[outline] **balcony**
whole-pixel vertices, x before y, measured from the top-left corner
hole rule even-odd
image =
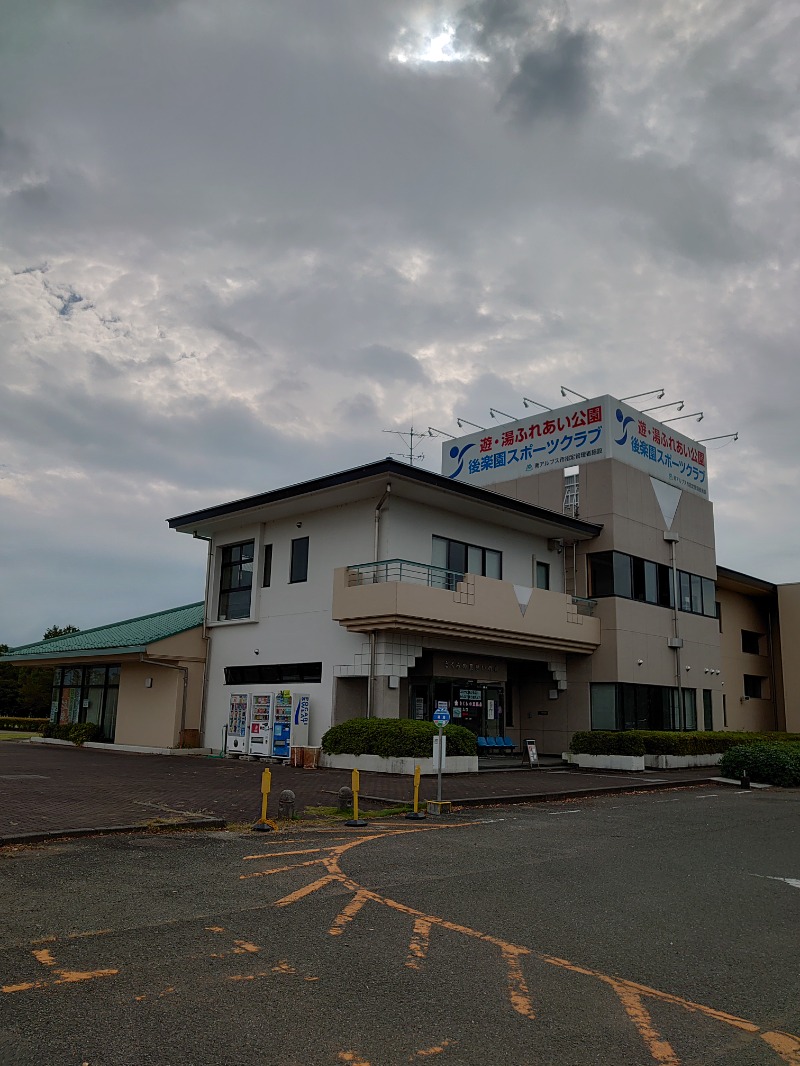
[[[592,602],[550,591],[517,586],[509,582],[456,572],[408,560],[393,559],[338,568],[334,571],[333,618],[351,632],[382,630],[403,631],[420,635],[505,643],[531,649],[551,649],[589,654],[600,644],[600,621],[591,614]]]

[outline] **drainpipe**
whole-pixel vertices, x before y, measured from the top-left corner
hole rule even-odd
[[[680,635],[679,618],[679,588],[677,572],[675,545],[679,538],[677,533],[668,532],[663,535],[670,545],[670,562],[672,573],[673,595],[673,621],[674,645],[676,668],[676,673],[678,729],[681,729],[684,719],[684,712],[682,696],[681,649],[682,643]]]
[[[181,671],[183,674],[183,682],[182,701],[180,725],[179,738],[179,744],[182,735],[185,729],[185,724],[187,704],[188,680],[188,668],[174,664],[147,658],[141,654],[139,660],[142,663]]]
[[[369,667],[366,717],[371,718],[373,713],[374,699],[375,669],[377,630],[372,629],[369,638],[370,644]],[[374,514],[374,535],[373,562],[378,563],[381,512],[390,495],[392,483],[388,482],[384,492],[376,506]],[[374,574],[377,576],[377,569]]]
[[[209,640],[207,624],[212,563],[212,538],[203,536],[194,531],[193,537],[207,542],[208,548],[204,598],[203,625],[203,638],[206,652],[203,670],[201,701],[201,710],[199,726],[199,730],[201,745],[203,744],[207,704],[209,657]]]

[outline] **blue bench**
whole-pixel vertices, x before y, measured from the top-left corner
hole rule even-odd
[[[513,754],[515,750],[515,743],[508,737],[487,737],[477,736],[478,755],[486,755],[494,753],[507,754]]]

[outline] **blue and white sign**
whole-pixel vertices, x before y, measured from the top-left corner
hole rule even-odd
[[[446,709],[437,709],[433,714],[433,720],[434,724],[444,726],[450,722],[450,712]]]
[[[695,441],[610,396],[603,396],[450,440],[442,445],[442,474],[451,479],[477,485],[491,484],[540,473],[553,468],[579,465],[604,458],[613,458],[642,470],[659,480],[704,497],[708,496],[705,449]]]

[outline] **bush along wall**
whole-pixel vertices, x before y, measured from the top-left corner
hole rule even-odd
[[[79,746],[87,742],[99,741],[101,737],[100,727],[94,723],[76,723],[60,724],[47,722],[41,733],[44,737],[70,741]]]
[[[570,743],[570,751],[574,754],[613,755],[702,755],[723,753],[736,746],[767,742],[783,745],[800,742],[800,734],[699,731],[694,732],[646,731],[598,731],[575,732]]]
[[[36,732],[45,728],[49,722],[48,718],[5,717],[0,717],[0,731],[17,731]]]
[[[752,781],[784,787],[800,787],[800,742],[767,742],[761,741],[744,745],[737,745],[725,752],[720,763],[720,772],[727,778],[740,779],[746,774]]]
[[[375,755],[387,758],[431,758],[433,753],[433,738],[439,731],[433,723],[406,719],[357,718],[335,725],[323,735],[321,743],[323,752],[332,755]],[[477,739],[471,731],[461,726],[449,725],[443,730],[447,740],[447,756],[477,756]]]

